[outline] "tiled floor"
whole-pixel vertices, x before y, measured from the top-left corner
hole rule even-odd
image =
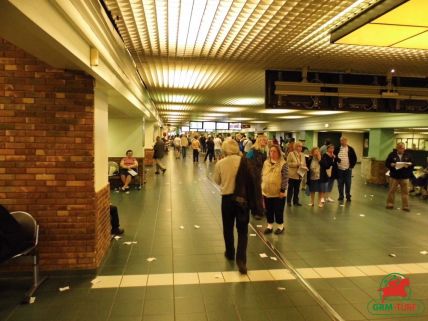
[[[213,164],[193,164],[189,156],[186,161],[173,159],[169,154],[167,174],[155,176],[150,168],[148,182],[141,191],[133,191],[129,194],[112,193],[112,202],[119,207],[121,222],[126,231],[122,239],[112,241],[112,246],[97,275],[51,276],[38,292],[34,304],[23,306],[17,304],[28,284],[28,279],[0,279],[0,320],[15,321],[40,320],[93,321],[157,321],[182,320],[190,321],[267,320],[313,321],[332,320],[320,305],[282,261],[281,257],[345,320],[428,320],[428,313],[413,317],[401,316],[376,316],[369,313],[367,306],[370,300],[379,298],[379,283],[389,272],[401,272],[411,279],[412,299],[420,300],[428,309],[428,257],[419,251],[428,250],[427,215],[427,204],[411,198],[412,211],[408,213],[397,210],[385,211],[386,188],[366,185],[358,177],[358,169],[354,174],[352,203],[341,206],[336,202],[328,204],[323,208],[305,206],[286,208],[286,231],[283,235],[261,236],[264,222],[251,222],[248,253],[248,276],[240,276],[235,265],[225,259],[221,228],[220,197],[217,189],[208,178],[213,169]],[[277,258],[264,241],[281,253]],[[70,285],[70,290],[61,293],[58,288]],[[307,197],[301,194],[302,203],[309,203]]]

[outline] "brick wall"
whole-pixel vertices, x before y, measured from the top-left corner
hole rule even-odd
[[[96,203],[97,207],[96,212],[96,221],[97,221],[95,233],[96,241],[95,256],[95,260],[96,266],[99,266],[110,244],[111,239],[110,234],[111,227],[110,220],[109,210],[110,204],[110,188],[108,184],[107,186],[102,189],[96,193]]]
[[[94,78],[82,72],[52,68],[6,41],[0,38],[0,203],[4,205],[11,211],[18,210],[27,211],[36,217],[40,225],[40,261],[43,270],[86,269],[95,269],[106,249],[105,240],[108,235],[97,236],[98,225],[105,226],[105,218],[101,219],[100,211],[106,211],[104,190],[100,196],[95,195],[94,186]],[[96,204],[99,199],[103,205]]]

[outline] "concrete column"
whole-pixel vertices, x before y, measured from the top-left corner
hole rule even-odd
[[[377,160],[385,160],[388,155],[392,150],[394,146],[394,130],[390,129],[383,128],[381,129],[370,129],[369,138],[369,147],[368,156]]]
[[[306,130],[308,131],[303,131],[299,132],[297,136],[297,140],[301,139],[305,140],[305,144],[304,145],[310,150],[313,146],[317,146],[316,145],[314,141],[315,138],[314,131],[310,131]]]
[[[106,142],[106,138],[108,137],[108,109],[107,96],[97,88],[95,88],[94,97],[94,150],[95,172],[95,190],[96,192],[105,187],[108,183],[108,150]]]

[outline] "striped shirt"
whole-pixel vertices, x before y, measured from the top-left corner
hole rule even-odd
[[[339,157],[340,161],[338,164],[338,168],[341,170],[345,170],[349,169],[350,166],[348,154],[348,146],[340,146],[340,150],[338,154],[338,159]]]

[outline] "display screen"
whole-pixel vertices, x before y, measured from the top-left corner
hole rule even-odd
[[[206,130],[215,130],[216,128],[216,123],[214,122],[204,122],[203,124],[203,128]]]
[[[202,129],[203,127],[203,123],[201,122],[190,122],[190,129]]]
[[[219,130],[227,130],[229,129],[229,125],[228,123],[218,122],[216,124],[216,129]]]
[[[232,130],[241,130],[241,123],[229,123],[229,129]]]
[[[182,132],[189,132],[190,130],[189,126],[182,126],[181,129]]]

